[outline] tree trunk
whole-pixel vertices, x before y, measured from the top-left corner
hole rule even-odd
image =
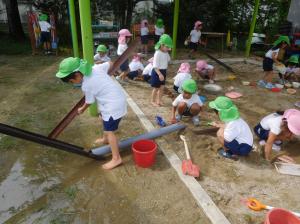
[[[8,19],[9,33],[12,38],[16,40],[23,40],[25,39],[25,35],[23,30],[20,18],[17,0],[5,0],[6,5],[7,17]]]
[[[134,5],[133,0],[127,0],[127,12],[126,16],[125,25],[129,30],[130,28],[132,19],[132,15],[134,7]]]

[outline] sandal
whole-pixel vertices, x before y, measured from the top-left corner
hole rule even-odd
[[[226,151],[222,148],[221,147],[218,151],[218,154],[223,157],[226,158],[231,159],[235,161],[239,160],[238,159],[238,157],[234,155],[233,155],[230,153]]]

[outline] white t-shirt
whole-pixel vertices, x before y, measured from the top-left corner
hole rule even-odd
[[[168,68],[168,64],[171,59],[169,53],[165,52],[163,52],[160,50],[156,50],[154,55],[153,64],[153,68],[162,69],[166,69]]]
[[[276,52],[276,56],[274,57],[277,57],[280,50],[279,48],[275,50],[270,49],[265,55],[266,58],[269,58],[273,60],[272,56],[274,52],[275,54]]]
[[[118,47],[117,51],[117,55],[119,55],[119,56],[123,54],[127,49],[128,48],[127,44],[119,44]]]
[[[180,102],[184,102],[186,103],[188,108],[189,108],[195,103],[196,103],[200,106],[203,106],[203,104],[198,95],[196,94],[192,94],[192,97],[189,99],[185,99],[183,98],[183,94],[179,94],[181,95],[178,95],[174,101],[173,100],[172,106],[177,107]]]
[[[286,69],[286,73],[289,74],[295,73],[299,73],[299,68],[295,67],[291,67],[287,66]]]
[[[164,27],[160,28],[158,28],[155,24],[155,35],[162,36],[160,35],[164,34],[165,31]]]
[[[94,61],[96,62],[100,61],[101,62],[108,62],[112,60],[106,55],[102,57],[101,57],[98,53],[94,55]]]
[[[280,134],[281,130],[281,125],[283,116],[276,113],[273,113],[263,118],[260,123],[263,129],[271,131],[273,134],[278,135]]]
[[[41,30],[41,32],[50,32],[51,25],[46,21],[39,21],[39,25]]]
[[[108,74],[108,71],[110,66],[109,62],[104,62],[106,63],[94,65],[92,69],[92,75],[83,77],[82,90],[85,95],[85,101],[87,104],[91,104],[95,102],[97,103],[98,111],[101,112],[102,118],[104,121],[108,121],[111,116],[115,120],[120,118],[126,115],[127,111],[127,107],[126,98],[124,92]]]
[[[152,69],[153,67],[152,63],[149,63],[144,69],[142,75],[147,75],[151,76]]]
[[[196,43],[198,43],[200,39],[201,35],[201,31],[200,30],[198,31],[194,29],[195,30],[192,30],[190,34],[191,38],[191,42]]]
[[[174,80],[174,85],[178,87],[178,92],[181,93],[182,93],[182,91],[181,87],[184,81],[188,79],[191,79],[192,78],[191,74],[187,73],[177,73],[177,75],[173,78]]]
[[[239,119],[225,123],[224,136],[225,141],[228,142],[235,140],[240,144],[245,143],[251,146],[253,145],[253,135],[249,126],[242,118],[239,118]]]
[[[132,61],[129,63],[129,67],[130,71],[133,71],[144,70],[144,65],[139,61]]]
[[[144,27],[142,28],[141,29],[141,36],[144,36],[149,34],[149,30],[148,27]]]
[[[204,75],[208,75],[208,73],[209,71],[214,69],[214,66],[213,66],[209,64],[207,64],[207,68],[204,69],[200,72]]]

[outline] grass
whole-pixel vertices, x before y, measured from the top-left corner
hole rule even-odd
[[[12,55],[17,54],[27,54],[31,53],[31,47],[29,39],[27,39],[24,41],[19,42],[12,39],[8,34],[0,33],[0,43],[1,41],[0,50],[0,54]]]

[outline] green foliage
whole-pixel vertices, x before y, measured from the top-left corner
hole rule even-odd
[[[25,41],[18,42],[14,40],[8,35],[0,32],[0,43],[1,41],[0,48],[0,54],[10,54],[8,55],[17,54],[26,54],[31,53],[31,48],[29,40]]]

